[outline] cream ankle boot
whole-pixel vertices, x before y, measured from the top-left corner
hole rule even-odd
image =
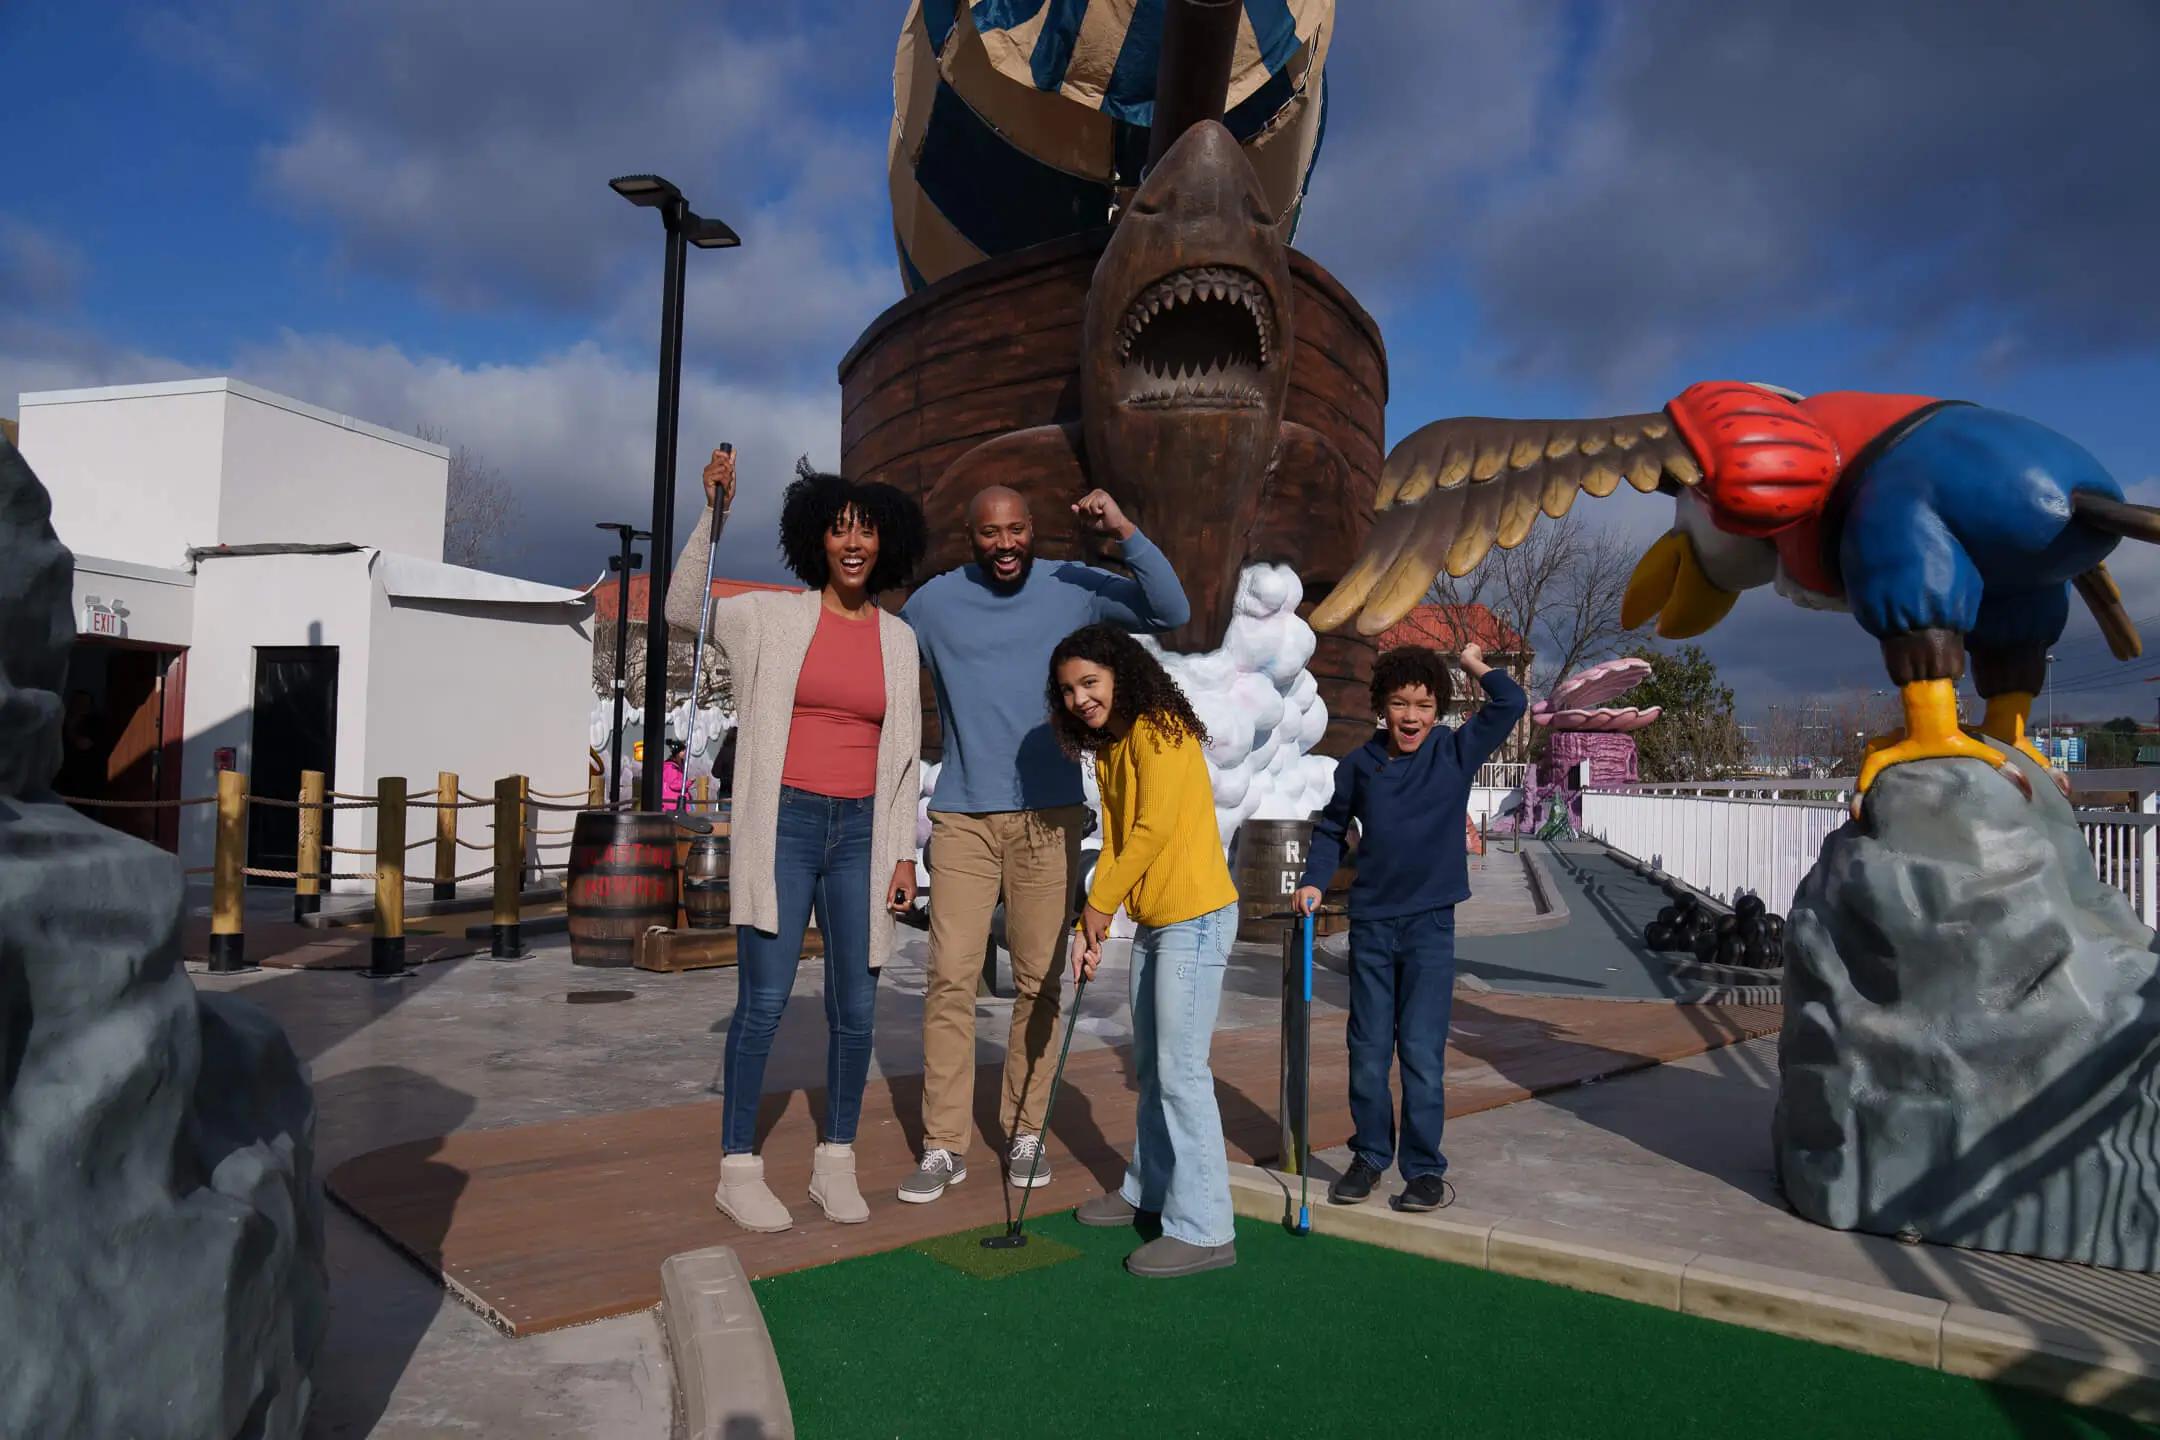
[[[816,1147],[813,1159],[813,1174],[808,1193],[832,1222],[847,1224],[861,1223],[869,1219],[869,1211],[857,1185],[853,1145],[822,1143]]]
[[[756,1232],[777,1232],[789,1229],[793,1223],[790,1212],[765,1184],[763,1159],[755,1154],[732,1154],[723,1156],[720,1180],[714,1196],[717,1208],[744,1229]]]

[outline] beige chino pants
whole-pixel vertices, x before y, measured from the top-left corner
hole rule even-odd
[[[1058,1018],[1066,934],[1088,812],[1083,805],[1047,810],[981,814],[931,812],[932,832],[926,859],[931,879],[931,960],[925,1000],[923,1117],[925,1146],[965,1154],[970,1142],[975,1069],[975,1005],[993,914],[1002,890],[1015,989],[999,1119],[1015,1133],[1041,1134],[1054,1061],[1051,1054]]]

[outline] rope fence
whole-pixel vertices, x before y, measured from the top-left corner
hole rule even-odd
[[[210,971],[217,974],[245,970],[244,895],[248,880],[291,882],[296,922],[319,913],[326,882],[371,883],[374,890],[370,977],[395,978],[405,974],[405,891],[411,886],[432,886],[436,903],[454,901],[459,884],[492,877],[493,954],[500,959],[522,957],[521,912],[528,888],[569,871],[577,826],[536,824],[542,814],[633,811],[633,800],[602,801],[597,780],[581,791],[535,791],[524,776],[501,777],[490,796],[464,791],[453,772],[439,772],[432,790],[410,796],[405,777],[382,776],[371,794],[331,790],[320,771],[302,771],[297,799],[250,794],[245,773],[220,771],[215,794],[168,800],[105,800],[61,796],[63,802],[86,809],[153,810],[215,805],[213,863],[182,870],[184,877],[211,877]],[[297,830],[292,868],[248,864],[248,813],[255,806],[295,813]],[[374,811],[374,845],[331,844],[326,817],[341,811]],[[730,801],[709,797],[710,781],[701,777],[684,810],[726,811]],[[491,833],[478,841],[460,835],[458,811],[490,810],[480,827]],[[464,872],[455,870],[459,850],[489,851],[492,863]],[[408,840],[408,811],[435,811],[429,833]],[[369,870],[336,870],[334,856],[372,859]],[[408,864],[410,854],[434,845],[433,863]]]

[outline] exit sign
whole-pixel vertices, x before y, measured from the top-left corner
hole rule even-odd
[[[129,612],[125,604],[117,598],[108,604],[96,596],[88,596],[84,599],[81,632],[88,635],[124,638],[128,636],[126,617]]]

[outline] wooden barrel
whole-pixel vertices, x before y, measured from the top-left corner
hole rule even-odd
[[[1308,858],[1313,825],[1309,820],[1246,820],[1239,828],[1233,874],[1240,898],[1239,940],[1264,943],[1279,943],[1285,921],[1275,917],[1290,909]],[[1324,905],[1338,909],[1344,907],[1354,870],[1346,860],[1324,891]],[[1346,926],[1342,917],[1323,916],[1316,923],[1316,934],[1332,934]]]
[[[694,930],[721,930],[730,927],[729,873],[730,847],[724,824],[712,834],[698,837],[690,843],[682,877],[682,899],[687,928]]]
[[[648,812],[584,811],[575,821],[566,888],[566,909],[573,965],[597,967],[627,967],[633,963],[638,938],[650,927],[674,928],[677,904],[676,828],[671,815]]]

